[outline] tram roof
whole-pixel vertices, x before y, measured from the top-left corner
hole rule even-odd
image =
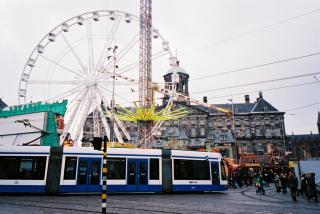
[[[0,146],[0,153],[10,153],[14,154],[27,153],[41,153],[45,154],[45,153],[49,154],[50,152],[50,146]]]
[[[180,150],[172,150],[171,155],[173,156],[171,157],[183,158],[187,158],[204,159],[221,159],[222,157],[220,153],[208,152],[189,151]]]

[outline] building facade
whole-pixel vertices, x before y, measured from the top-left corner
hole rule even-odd
[[[288,155],[288,159],[291,160],[305,160],[316,159],[320,159],[320,112],[318,112],[317,126],[318,128],[318,134],[311,133],[309,134],[304,134],[294,135],[292,132],[292,135],[288,135],[287,138],[286,151]]]

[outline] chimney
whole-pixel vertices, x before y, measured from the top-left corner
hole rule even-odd
[[[179,66],[179,61],[177,59],[176,64],[178,68]]]
[[[208,102],[207,97],[208,96],[204,96],[203,98],[203,102],[206,103]]]
[[[259,98],[263,98],[262,91],[259,91]]]
[[[250,103],[250,99],[249,95],[245,95],[245,103]]]

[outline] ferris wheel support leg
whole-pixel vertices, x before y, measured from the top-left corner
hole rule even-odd
[[[116,136],[119,142],[124,142],[119,130],[117,125],[121,126],[120,127],[122,130],[125,129],[123,125],[121,124],[123,123],[118,123],[118,124],[116,123],[118,122],[114,123],[115,124],[114,129]],[[101,100],[102,99],[104,103],[108,103],[107,100],[106,101],[104,97],[103,97],[101,92],[100,89],[96,88],[97,93],[101,96]],[[108,116],[112,114],[108,111],[108,108],[104,108],[106,109],[106,112]],[[122,125],[123,127],[122,129],[121,127]]]
[[[83,92],[82,93],[82,94],[80,98],[80,102],[73,111],[68,122],[67,123],[63,131],[63,133],[60,139],[60,145],[62,145],[64,140],[65,140],[65,138],[70,131],[71,126],[74,120],[77,113],[78,112],[81,105],[81,101],[83,101],[86,96],[88,92],[88,89]],[[81,93],[82,92],[78,93],[81,94]]]
[[[96,106],[99,112],[100,112],[102,123],[106,133],[106,135],[110,141],[110,128],[106,119],[104,115],[104,113],[101,107],[101,106],[97,100],[96,101]]]
[[[81,132],[84,126],[84,124],[86,120],[90,110],[90,108],[92,104],[93,98],[92,99],[93,95],[91,90],[91,93],[88,93],[86,98],[90,99],[89,100],[86,106],[81,118],[80,117],[80,121],[77,127],[75,134],[75,142],[78,142],[80,135]]]

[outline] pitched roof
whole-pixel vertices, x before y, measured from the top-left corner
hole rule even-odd
[[[279,111],[268,102],[263,98],[262,97],[258,99],[258,101],[254,107],[252,111],[253,112],[272,112]]]
[[[7,105],[4,101],[3,102],[1,98],[0,101],[0,110],[5,109],[3,108],[7,107]]]

